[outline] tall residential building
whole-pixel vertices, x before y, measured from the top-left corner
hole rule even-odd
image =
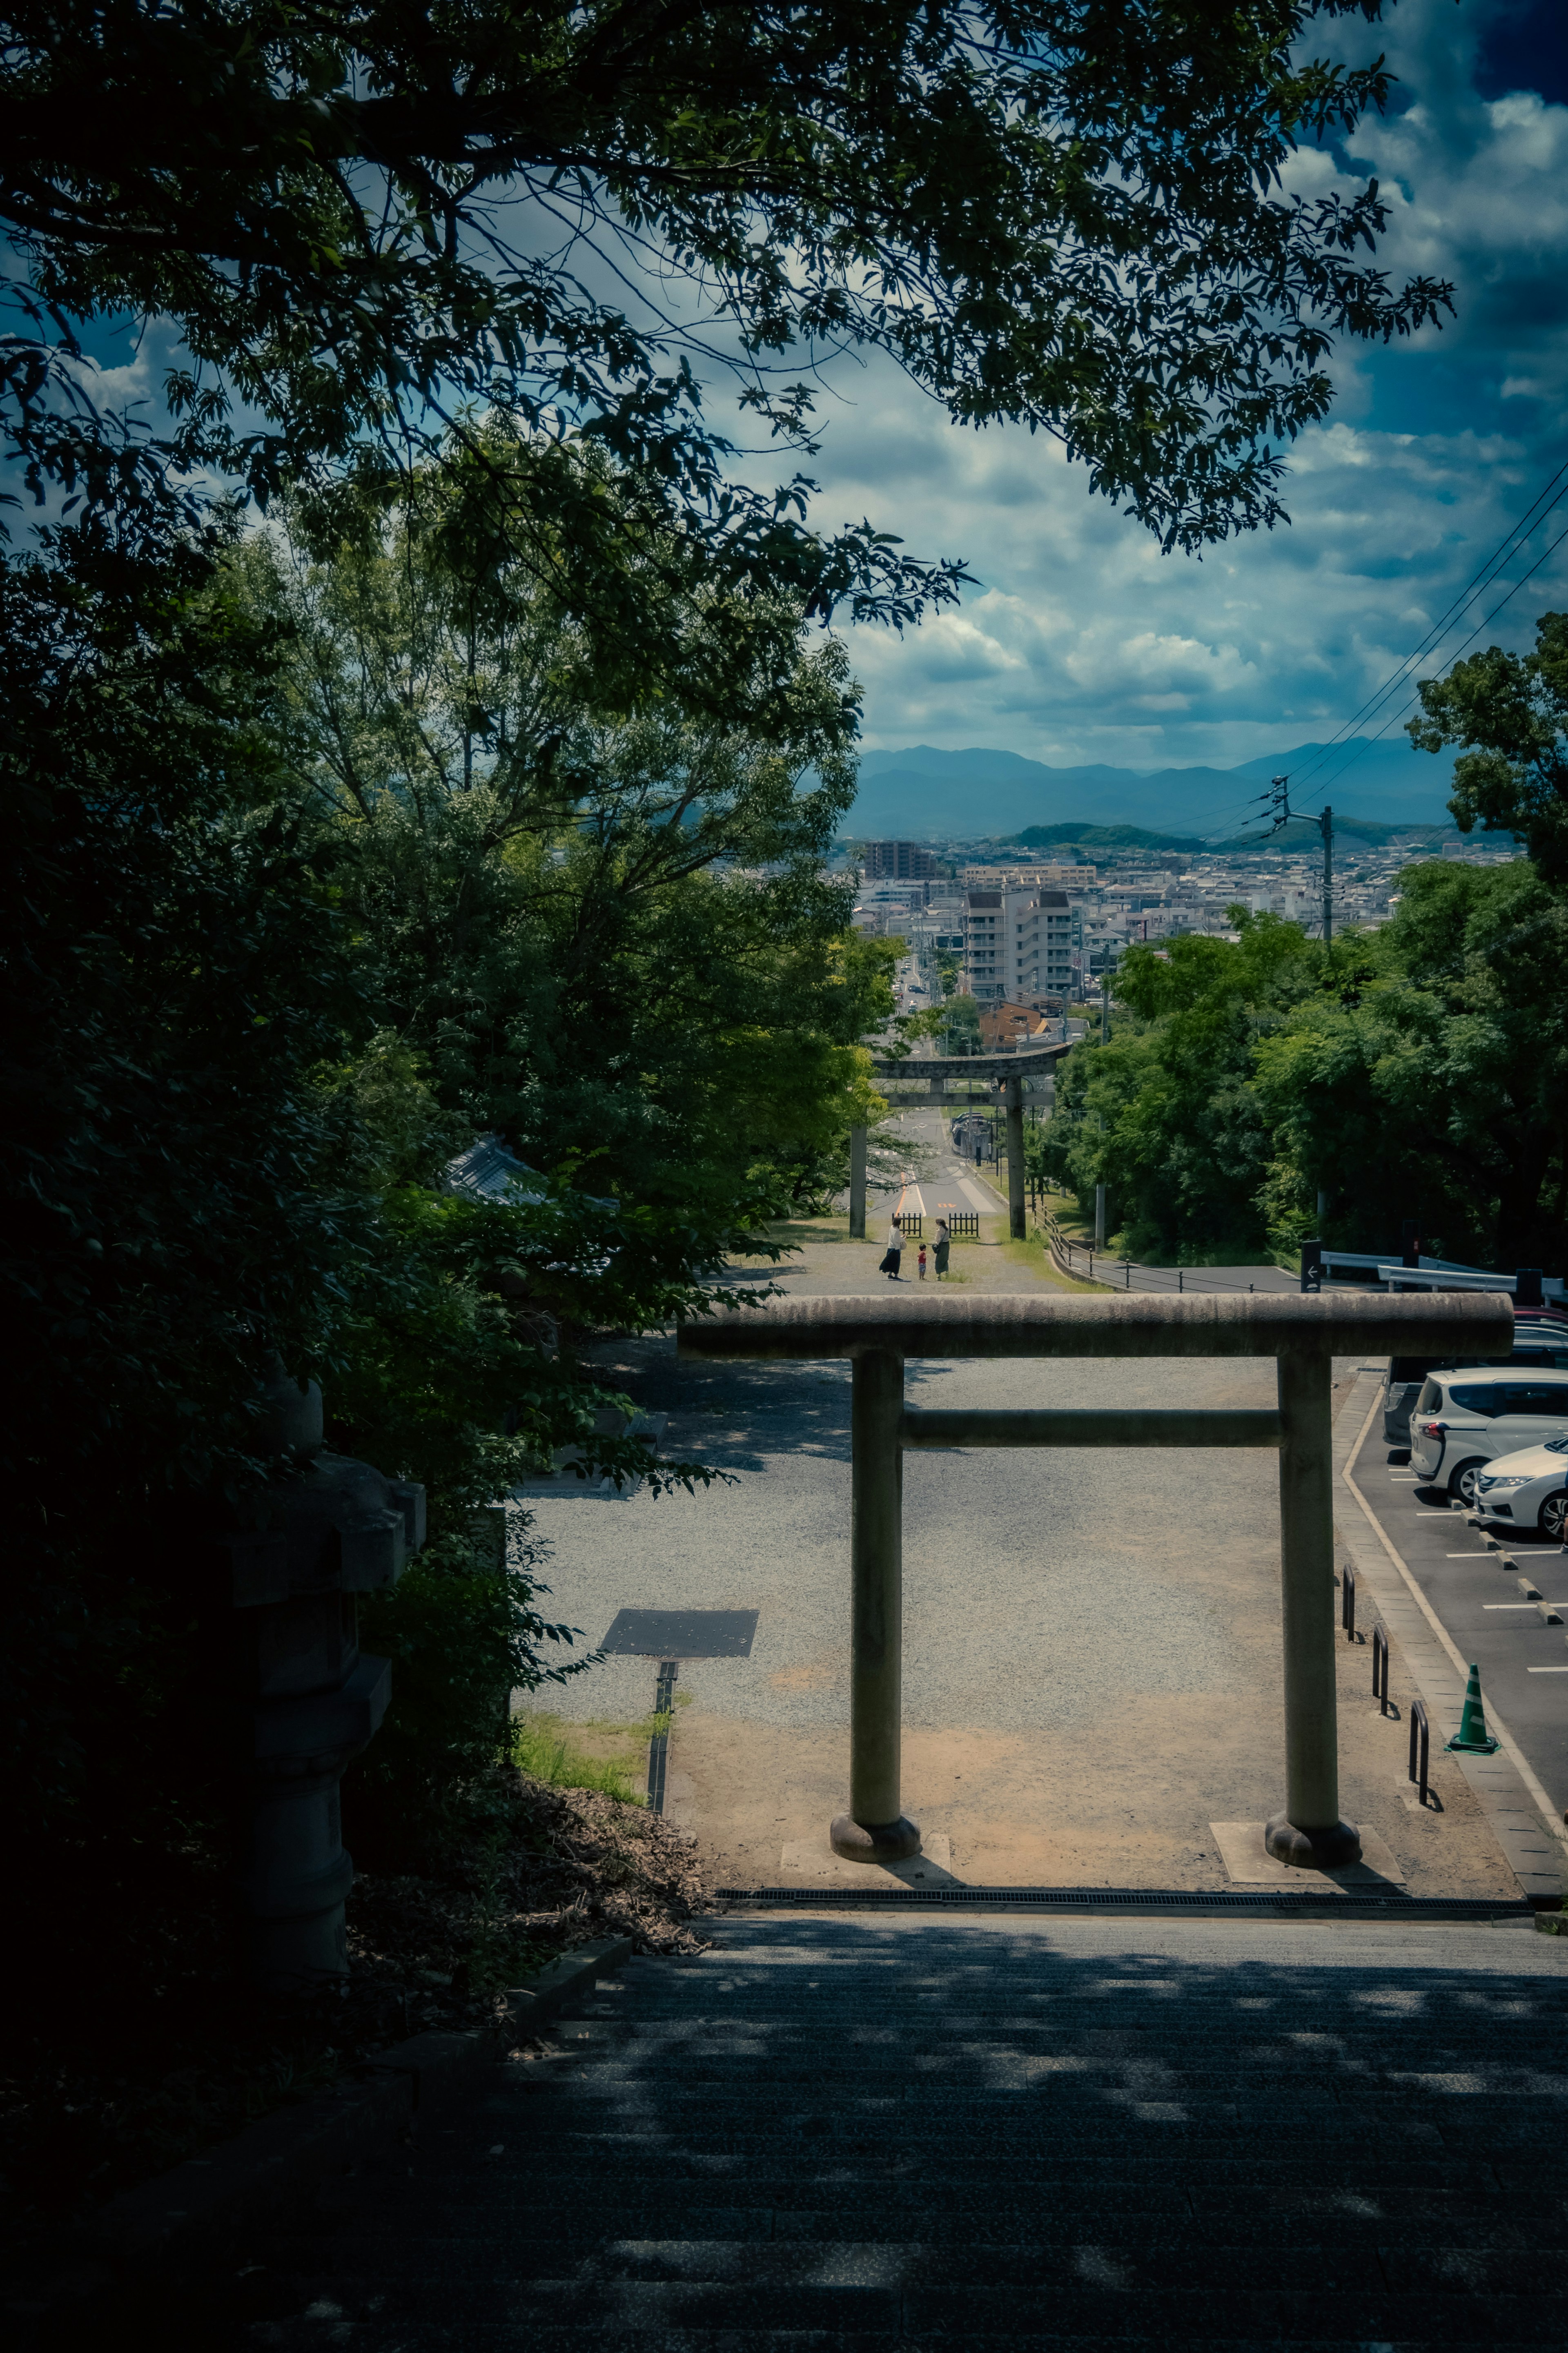
[[[863,847],[863,871],[866,879],[928,880],[938,876],[941,871],[940,862],[933,852],[920,844],[906,840],[879,840],[868,842]]]
[[[1040,993],[1067,994],[1073,984],[1074,917],[1066,892],[1038,889],[1008,891],[970,890],[965,895],[965,970],[971,993],[980,1001],[1021,997]]]

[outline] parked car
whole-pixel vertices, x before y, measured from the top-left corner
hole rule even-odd
[[[1533,1528],[1561,1543],[1568,1537],[1568,1435],[1494,1459],[1476,1479],[1476,1510],[1481,1520],[1516,1530]]]
[[[1452,1356],[1437,1358],[1394,1358],[1385,1379],[1384,1433],[1386,1445],[1396,1450],[1410,1447],[1410,1413],[1426,1378],[1432,1374],[1458,1368],[1460,1360]],[[1568,1370],[1568,1322],[1555,1315],[1550,1318],[1521,1315],[1516,1321],[1515,1345],[1510,1358],[1469,1360],[1491,1367],[1504,1366],[1538,1366]]]
[[[1433,1373],[1425,1380],[1411,1417],[1411,1464],[1420,1477],[1469,1504],[1476,1502],[1478,1481],[1495,1459],[1568,1436],[1568,1369],[1533,1368],[1523,1374],[1510,1368],[1470,1367]]]

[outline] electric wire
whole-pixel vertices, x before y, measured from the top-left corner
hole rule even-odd
[[[1521,550],[1522,543],[1568,495],[1568,463],[1566,459],[1542,486],[1530,504],[1426,632],[1415,649],[1398,665],[1393,674],[1359,706],[1299,776],[1300,783],[1314,773],[1355,728],[1373,714],[1397,690],[1406,673],[1430,654],[1478,594],[1494,582],[1509,561]]]
[[[1451,669],[1473,642],[1568,538],[1568,528],[1556,537],[1535,562],[1468,634],[1442,666],[1445,672]],[[1418,688],[1384,723],[1373,735],[1345,748],[1346,757],[1315,790],[1311,797],[1319,801],[1366,747],[1379,741],[1412,710],[1420,698]],[[1311,810],[1298,810],[1295,815],[1310,815]]]
[[[1335,731],[1304,768],[1290,775],[1299,795],[1311,777],[1342,748],[1346,754],[1310,797],[1318,802],[1365,748],[1380,741],[1413,707],[1418,697],[1411,694],[1373,734],[1352,745],[1346,739],[1395,694],[1415,666],[1429,656],[1479,594],[1492,586],[1529,537],[1568,496],[1568,459],[1542,484],[1531,502],[1394,671]],[[1273,786],[1264,792],[1201,814],[1193,823],[1206,840],[1235,825],[1239,839],[1247,839],[1247,812],[1275,798]],[[1450,669],[1472,642],[1568,537],[1561,533],[1512,587],[1471,630],[1443,663],[1443,670]],[[1312,816],[1312,808],[1289,808],[1288,794],[1285,814],[1265,831],[1250,837],[1259,842],[1270,839],[1294,818]]]

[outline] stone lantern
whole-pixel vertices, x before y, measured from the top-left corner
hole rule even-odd
[[[240,1876],[253,1977],[268,1991],[309,1990],[348,1973],[344,1905],[354,1871],[342,1842],[340,1782],[344,1768],[368,1745],[384,1715],[391,1691],[391,1662],[359,1651],[356,1596],[391,1588],[426,1536],[425,1490],[324,1450],[321,1398],[316,1383],[303,1388],[280,1370],[267,1390],[271,1417],[258,1450],[294,1460],[296,1472],[268,1486],[247,1511],[247,1525],[219,1540],[231,1563],[233,1607],[238,1617],[244,1712]]]

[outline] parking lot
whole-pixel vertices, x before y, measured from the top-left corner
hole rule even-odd
[[[1375,1518],[1453,1640],[1480,1669],[1483,1689],[1561,1814],[1568,1802],[1568,1626],[1552,1624],[1517,1591],[1518,1577],[1498,1565],[1499,1556],[1438,1491],[1425,1486],[1406,1459],[1386,1448],[1376,1415],[1351,1470]],[[1568,1554],[1537,1535],[1522,1533],[1504,1540],[1508,1549],[1533,1577],[1543,1600],[1568,1621]]]

